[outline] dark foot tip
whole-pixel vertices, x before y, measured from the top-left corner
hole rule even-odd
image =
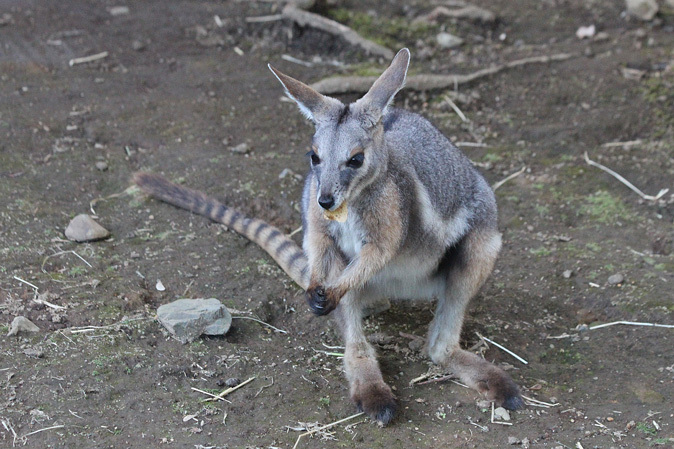
[[[507,397],[503,402],[502,406],[507,409],[510,410],[517,410],[523,408],[525,405],[523,398],[518,394],[519,395]]]
[[[361,397],[354,400],[359,411],[364,412],[373,420],[382,426],[388,425],[393,419],[397,410],[397,404],[395,398],[389,388],[373,388],[368,391]]]
[[[307,302],[312,312],[313,313],[318,316],[323,316],[329,314],[335,307],[327,300],[324,289],[319,286],[307,290],[306,297]]]

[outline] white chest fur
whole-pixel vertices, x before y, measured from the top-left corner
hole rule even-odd
[[[338,246],[345,256],[351,260],[359,254],[365,241],[365,233],[360,222],[360,218],[356,213],[349,211],[347,222],[341,223],[335,221],[330,224],[330,231]]]

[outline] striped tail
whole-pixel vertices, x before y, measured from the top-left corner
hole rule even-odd
[[[156,174],[138,172],[133,175],[133,181],[146,193],[161,200],[173,205],[207,217],[216,222],[222,223],[257,244],[268,253],[289,276],[300,286],[306,290],[309,284],[309,276],[308,261],[303,251],[296,243],[277,228],[259,219],[245,217],[242,213],[226,206],[200,192],[175,184]]]

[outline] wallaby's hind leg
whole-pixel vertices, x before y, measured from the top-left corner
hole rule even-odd
[[[352,400],[359,409],[365,412],[372,418],[385,425],[389,423],[394,416],[397,405],[393,394],[389,386],[384,381],[376,357],[375,350],[367,340],[362,327],[362,311],[363,305],[356,293],[351,291],[344,296],[339,305],[335,310],[336,320],[341,329],[345,343],[344,368],[350,387],[350,395]]]
[[[446,269],[447,283],[445,294],[439,300],[435,317],[430,326],[428,341],[429,355],[434,362],[449,369],[464,382],[498,404],[512,410],[520,408],[524,405],[517,385],[503,370],[470,352],[460,349],[459,340],[465,309],[469,301],[477,292],[491,272],[501,245],[501,235],[495,230],[482,230],[478,229],[473,231],[454,247],[443,262],[441,268]]]

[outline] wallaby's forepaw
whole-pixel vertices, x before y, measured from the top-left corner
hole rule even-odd
[[[352,392],[351,398],[359,410],[364,412],[380,424],[386,426],[393,418],[397,408],[397,404],[394,396],[389,386],[382,382],[382,383],[364,385]]]
[[[313,313],[319,316],[327,315],[337,307],[340,298],[337,298],[332,289],[326,289],[321,285],[314,285],[308,287],[306,294],[307,303]]]

